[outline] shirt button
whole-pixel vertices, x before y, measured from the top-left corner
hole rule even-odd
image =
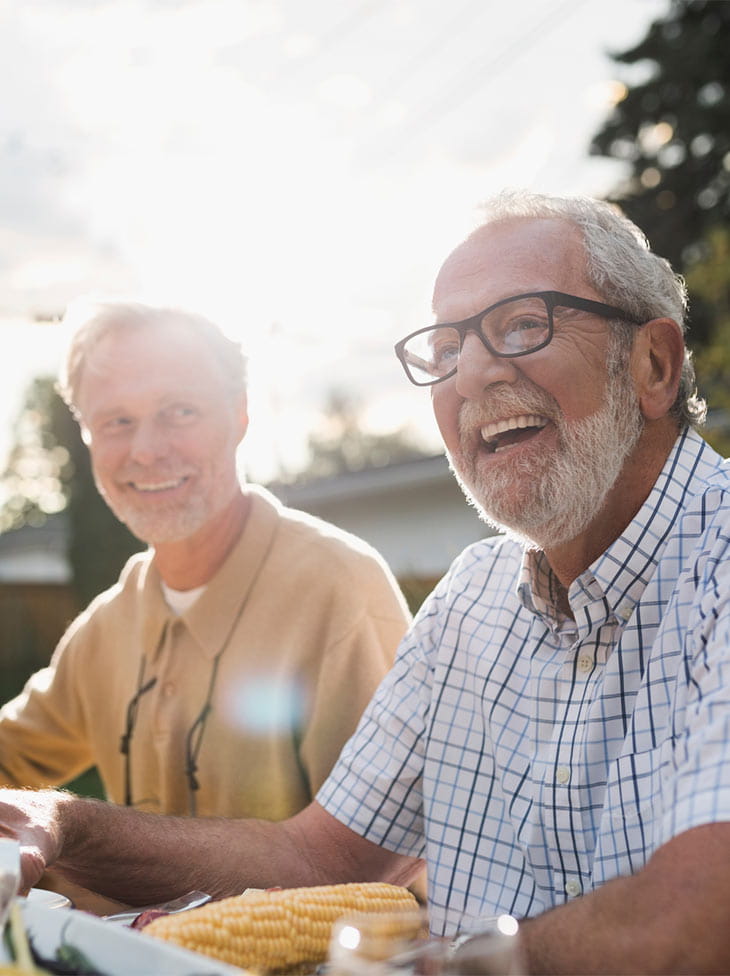
[[[171,697],[175,692],[176,688],[174,682],[166,682],[163,687],[163,693],[165,697]]]
[[[591,670],[594,664],[594,660],[591,656],[587,655],[581,655],[578,660],[578,669],[582,672],[587,672]]]
[[[569,897],[576,897],[582,893],[582,886],[579,880],[571,877],[565,884],[565,891]]]
[[[633,613],[633,607],[629,604],[625,604],[618,609],[618,613],[621,618],[626,622],[630,619]]]
[[[570,779],[571,773],[570,768],[566,766],[562,765],[557,767],[556,772],[556,780],[560,785],[564,785],[568,783]]]

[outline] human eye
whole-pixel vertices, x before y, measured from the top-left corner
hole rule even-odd
[[[195,420],[199,414],[197,408],[190,404],[182,403],[176,403],[165,408],[162,412],[162,417],[165,423],[171,426],[183,426]]]
[[[547,324],[545,320],[531,316],[523,315],[510,322],[508,331],[516,333],[534,331],[536,330],[541,331],[545,329]]]
[[[549,322],[547,310],[544,305],[529,303],[525,305],[521,304],[515,307],[507,307],[500,311],[499,316],[490,316],[490,334],[500,352],[523,352],[541,344],[549,333]]]
[[[109,436],[117,436],[122,434],[131,429],[133,422],[131,417],[124,415],[114,415],[107,418],[97,425],[97,432]]]
[[[442,374],[455,367],[460,350],[459,334],[454,330],[449,328],[435,330],[429,334],[429,359],[435,371]]]

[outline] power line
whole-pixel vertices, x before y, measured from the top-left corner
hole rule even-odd
[[[280,67],[262,80],[264,84],[276,84],[293,81],[309,68],[313,62],[320,56],[321,52],[343,41],[349,34],[358,29],[382,7],[389,0],[365,0],[356,6],[345,16],[337,21],[327,30],[318,35],[316,49],[301,56]]]
[[[484,0],[475,0],[475,2],[468,2],[457,11],[452,19],[447,22],[436,34],[430,44],[418,52],[384,80],[378,87],[378,91],[390,94],[399,88],[413,76],[416,70],[421,68],[432,56],[443,51],[445,38],[451,34],[456,27],[463,24],[464,20],[470,17],[473,10],[485,12]]]
[[[417,138],[447,115],[484,89],[485,85],[493,82],[497,75],[516,60],[528,54],[535,44],[553,31],[586,0],[558,0],[539,21],[535,22],[527,31],[495,53],[493,57],[485,62],[481,55],[469,62],[455,84],[444,90],[437,102],[432,102],[427,110],[399,127],[395,147],[392,142],[384,151],[391,159],[402,153],[407,146],[412,144],[413,138]],[[483,80],[486,74],[487,82]],[[474,83],[481,80],[481,84]]]

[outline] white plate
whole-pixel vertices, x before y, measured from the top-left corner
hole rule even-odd
[[[48,908],[67,908],[71,907],[71,902],[67,897],[59,893],[47,889],[32,888],[28,894],[28,900],[33,904],[43,905]]]
[[[79,949],[94,967],[97,976],[240,976],[245,971],[200,954],[191,952],[138,931],[109,924],[98,918],[82,911],[53,909],[36,903],[32,897],[19,899],[29,937],[37,951],[46,959],[53,959],[59,946],[65,943]],[[0,961],[8,961],[4,940],[0,940]]]

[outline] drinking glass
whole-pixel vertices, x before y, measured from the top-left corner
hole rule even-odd
[[[527,972],[517,919],[509,915],[463,919],[456,937],[440,938],[429,935],[426,910],[391,913],[355,913],[339,919],[333,927],[328,964],[325,969],[327,976],[526,976]]]
[[[444,963],[443,974],[450,976],[527,976],[525,951],[521,941],[518,921],[511,915],[503,914],[496,916],[463,919],[458,933],[451,943],[450,951]]]
[[[352,913],[339,919],[333,927],[330,945],[328,965],[326,969],[328,976],[387,976],[427,971],[419,967],[422,963],[421,957],[424,952],[428,955],[428,947],[431,941],[428,934],[427,913],[422,909],[382,913]],[[438,968],[426,970],[435,974],[442,971]],[[435,948],[441,953],[443,948],[440,942]]]

